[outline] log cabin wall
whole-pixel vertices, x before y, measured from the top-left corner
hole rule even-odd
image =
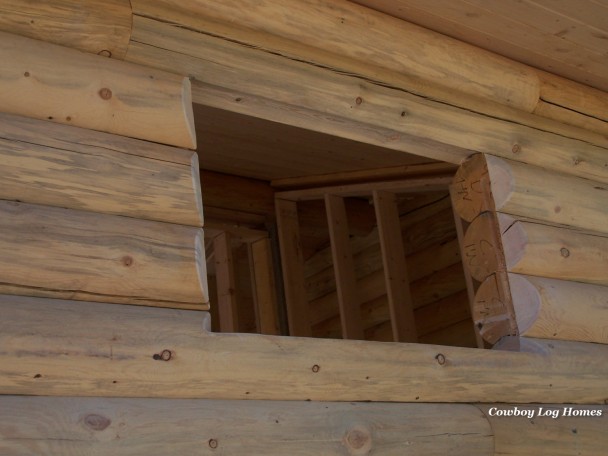
[[[608,181],[605,155],[608,142],[586,118],[600,116],[581,100],[605,100],[606,94],[557,78],[554,87],[569,88],[583,121],[544,118],[539,106],[537,71],[344,2],[303,1],[299,9],[278,1],[244,7],[242,2],[134,2],[103,0],[83,3],[67,0],[58,7],[32,11],[29,1],[4,3],[1,24],[8,34],[0,43],[9,64],[0,69],[8,111],[2,118],[3,146],[2,260],[3,294],[0,299],[0,453],[10,454],[165,454],[169,453],[294,454],[402,454],[404,449],[421,454],[600,454],[606,448],[607,345],[578,341],[574,331],[559,332],[565,341],[519,337],[517,352],[419,344],[291,338],[248,334],[213,334],[205,311],[206,300],[196,155],[181,148],[195,147],[185,76],[193,80],[193,99],[198,105],[279,122],[458,165],[476,151],[508,159],[528,170],[573,186],[576,194],[594,195]],[[522,409],[576,410],[585,416],[563,418],[499,419],[488,411],[498,402]],[[602,204],[579,216],[590,223],[574,236],[580,245],[602,246],[596,227],[603,222]],[[605,317],[605,301],[603,297],[582,324],[595,338]],[[574,303],[576,273],[566,267],[568,305]],[[218,226],[213,242],[230,247],[225,237],[240,235]],[[502,212],[519,217],[518,223],[543,218],[515,210]],[[48,41],[79,48],[99,57],[51,46]],[[417,42],[424,51],[400,48],[404,42]],[[560,199],[560,206],[573,211],[572,201]],[[490,218],[507,207],[494,204]],[[47,43],[28,41],[19,34],[41,39]],[[498,347],[514,348],[503,338]],[[491,76],[492,82],[481,81],[479,74]],[[111,286],[111,297],[99,291]],[[122,65],[121,57],[137,65]],[[88,7],[94,14],[78,15]]]

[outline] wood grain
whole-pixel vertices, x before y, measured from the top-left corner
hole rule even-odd
[[[202,229],[198,228],[52,207],[0,201],[0,289],[2,293],[70,299],[207,310],[208,297]]]
[[[7,32],[78,49],[83,51],[123,60],[126,53],[131,33],[132,19],[132,12],[129,0],[91,0],[84,2],[76,0],[60,0],[32,2],[25,0],[6,0],[0,7],[0,30]]]
[[[197,156],[194,152],[149,143],[129,138],[0,113],[0,173],[3,177],[0,193],[0,199],[11,200],[141,218],[195,226],[203,226],[203,210]]]
[[[202,329],[202,314],[170,309],[146,309],[135,306],[114,306],[17,297],[2,297],[0,305],[0,394],[25,395],[46,395],[231,399],[432,402],[498,402],[527,403],[540,400],[549,403],[602,403],[606,397],[608,345],[533,339],[542,352],[524,353],[416,344],[293,338],[257,335],[205,333]],[[154,358],[165,351],[168,362]]]
[[[184,400],[146,399],[44,398],[5,396],[0,399],[0,448],[6,454],[21,456],[34,454],[59,455],[98,455],[111,454],[119,456],[182,454],[211,455],[215,454],[232,455],[288,455],[301,456],[315,454],[334,456],[346,454],[363,455],[373,451],[388,455],[400,455],[406,445],[410,455],[449,454],[460,456],[491,456],[493,443],[492,431],[484,415],[474,406],[466,404],[375,404],[327,402]]]
[[[162,71],[112,59],[105,58],[16,35],[0,32],[0,58],[4,63],[0,69],[1,103],[5,112],[108,132],[191,149],[196,148],[190,88],[190,81],[186,78]]]

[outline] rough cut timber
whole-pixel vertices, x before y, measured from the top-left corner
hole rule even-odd
[[[203,214],[198,162],[198,156],[194,152],[104,133],[59,124],[0,113],[0,173],[3,183],[0,187],[0,199],[64,207],[195,226],[203,226]]]
[[[600,233],[579,231],[565,227],[547,225],[534,221],[519,220],[503,214],[498,214],[498,219],[502,236],[502,243],[507,271],[515,273],[603,285],[608,285],[608,235]]]
[[[173,307],[207,310],[208,298],[203,233],[200,228],[52,207],[0,201],[0,289],[2,293],[118,303]]]
[[[11,33],[74,48],[102,56],[123,59],[126,53],[131,33],[132,12],[129,0],[89,0],[85,2],[78,0],[31,1],[25,0],[4,0],[0,6],[0,30]]]
[[[0,347],[0,394],[27,395],[142,397],[230,399],[431,402],[532,402],[540,397],[548,403],[602,403],[607,398],[608,350],[607,345],[531,339],[542,351],[527,353],[402,343],[311,339],[239,334],[211,334],[202,329],[207,325],[199,313],[170,309],[158,309],[5,296],[0,299]]]
[[[409,455],[423,456],[446,454],[461,456],[493,456],[494,437],[492,429],[483,413],[476,406],[465,404],[375,404],[371,403],[187,400],[144,399],[46,398],[4,396],[0,398],[0,451],[15,456],[41,454],[56,456],[83,454],[127,456],[181,454],[212,455],[216,454],[240,456],[244,454],[261,456],[354,455],[378,454],[387,455],[401,455],[406,447]],[[593,443],[584,437],[588,433],[597,434],[592,417],[580,422],[579,448],[584,448]]]
[[[453,187],[457,199],[454,204],[457,213],[465,220],[470,222],[480,213],[486,211],[495,211],[551,223],[568,225],[573,227],[601,232],[607,232],[608,206],[606,202],[608,186],[592,180],[554,172],[542,168],[492,156],[479,154],[472,157],[458,171],[454,179]],[[578,166],[580,162],[574,162],[572,166]],[[608,169],[608,162],[602,167]]]
[[[46,119],[91,129],[192,149],[196,149],[196,141],[191,100],[190,81],[186,78],[158,70],[102,57],[16,35],[0,32],[0,60],[4,63],[0,69],[0,101],[3,111],[40,119]]]
[[[549,339],[568,340],[608,344],[608,287],[569,281],[513,274],[508,274],[508,280],[518,331],[521,336]],[[484,294],[485,283],[480,286],[479,294]],[[502,298],[496,294],[492,299],[498,302]],[[478,297],[476,306],[481,304]]]

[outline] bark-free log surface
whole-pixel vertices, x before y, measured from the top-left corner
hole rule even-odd
[[[126,53],[131,33],[132,12],[129,0],[88,0],[84,2],[77,0],[30,1],[26,0],[5,0],[0,6],[0,30],[74,48],[95,54],[122,59]]]
[[[518,330],[521,336],[549,339],[569,340],[600,343],[608,344],[608,287],[568,281],[514,274],[509,274],[509,281]]]
[[[601,403],[607,398],[608,346],[597,344],[534,340],[543,352],[521,353],[416,344],[294,338],[243,334],[215,334],[204,332],[202,314],[188,311],[72,302],[7,296],[0,298],[0,394],[142,397],[357,401],[450,402],[510,402]]]
[[[198,163],[198,156],[194,152],[85,129],[0,113],[0,174],[2,178],[0,189],[0,199],[11,200],[121,215],[195,226],[203,226],[203,214]]]
[[[206,270],[202,230],[198,228],[52,207],[0,201],[0,293],[107,302],[201,309],[206,309],[208,300]]]
[[[48,120],[191,149],[196,148],[196,144],[190,88],[190,81],[186,78],[162,71],[90,54],[48,43],[6,33],[0,31],[0,60],[4,63],[0,68],[0,101],[3,111],[35,118]]]
[[[562,227],[552,226],[532,221],[517,220],[499,213],[499,220],[502,233],[502,243],[508,272],[604,285],[608,285],[608,235],[597,233],[582,232]]]
[[[474,322],[482,338],[488,343],[493,344],[497,342],[504,336],[518,334],[508,277],[506,271],[499,271],[489,276],[480,284],[475,293],[475,298],[472,309],[472,314]]]
[[[504,270],[504,255],[502,249],[498,220],[495,212],[485,212],[478,215],[470,224],[467,228],[464,235],[462,249],[463,262],[471,275],[477,281],[482,282],[490,275],[500,270]]]
[[[191,400],[21,397],[4,395],[0,400],[0,449],[5,455],[22,456],[35,454],[56,455],[106,455],[127,456],[181,454],[212,455],[255,455],[284,456],[365,454],[402,455],[405,445],[409,455],[426,456],[430,455],[493,456],[493,441],[492,430],[484,415],[475,406],[466,404],[379,404],[367,403]],[[583,429],[589,428],[586,419]]]
[[[600,135],[575,129],[584,136],[560,130],[563,124],[550,122],[533,115],[521,117],[521,111],[514,117],[497,112],[490,116],[460,109],[417,96],[397,88],[399,84],[378,84],[357,74],[337,70],[330,63],[321,67],[305,63],[306,59],[292,59],[254,47],[241,45],[233,40],[218,38],[157,21],[134,16],[135,27],[127,59],[138,63],[194,76],[193,97],[198,103],[361,141],[458,164],[473,151],[492,153],[607,182],[608,172],[605,149],[606,139]],[[559,134],[549,133],[556,125],[560,127]]]
[[[471,222],[480,212],[493,210],[513,215],[600,232],[607,232],[608,206],[606,202],[608,186],[598,182],[552,171],[539,167],[500,158],[490,155],[475,155],[459,169],[454,179],[452,187],[456,196],[455,209],[462,218]],[[583,159],[575,159],[574,166],[582,165]],[[608,163],[604,166],[608,169]]]

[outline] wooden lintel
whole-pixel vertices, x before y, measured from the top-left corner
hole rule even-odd
[[[347,215],[343,197],[327,194],[324,198],[325,202],[335,277],[340,319],[342,326],[342,336],[346,339],[356,339],[363,340],[364,336],[360,310],[361,303],[357,289],[357,283],[355,275],[355,269],[350,241]]]
[[[218,334],[205,332],[200,312],[60,301],[8,296],[0,297],[0,394],[32,395],[241,399],[418,402],[490,402],[530,403],[540,399],[548,403],[602,403],[606,398],[606,379],[608,375],[608,345],[532,339],[541,351],[527,353],[417,344],[295,338],[246,334]]]
[[[375,190],[373,194],[374,205],[376,213],[386,287],[392,331],[394,340],[400,342],[417,342],[417,334],[414,316],[414,307],[409,286],[409,280],[398,209],[395,194],[388,192]]]

